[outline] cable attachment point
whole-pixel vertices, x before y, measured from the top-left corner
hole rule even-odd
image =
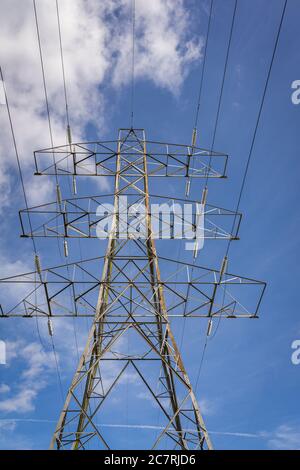
[[[208,323],[207,329],[207,333],[206,334],[208,338],[211,334],[213,325],[213,321],[211,318]]]
[[[192,134],[192,141],[191,146],[194,147],[196,146],[197,133],[197,129],[195,128],[194,127]]]
[[[52,322],[50,318],[48,318],[48,323],[47,321],[48,328],[48,332],[50,337],[51,335],[51,338],[54,334],[53,326]]]
[[[77,186],[76,177],[77,176],[73,175],[73,181],[72,179],[73,185],[73,191],[74,195],[77,195]]]
[[[66,238],[64,241],[64,253],[65,257],[68,257],[69,255],[68,244]]]
[[[191,181],[189,178],[186,183],[186,189],[185,193],[186,197],[188,197],[190,193],[190,189]]]
[[[203,190],[202,194],[201,203],[204,207],[206,205],[208,190],[207,185]]]
[[[61,190],[59,184],[56,185],[57,201],[60,206],[62,203],[62,199]]]
[[[196,259],[198,255],[198,241],[199,240],[195,241],[194,245],[194,249],[193,254],[194,259]]]
[[[41,275],[41,266],[40,262],[39,255],[36,254],[35,257],[35,263],[36,269],[39,275]]]
[[[71,146],[72,142],[71,131],[71,129],[69,125],[67,125],[67,137],[69,145]]]
[[[226,255],[223,259],[220,271],[220,279],[221,279],[225,272],[227,268],[228,264],[228,258]]]

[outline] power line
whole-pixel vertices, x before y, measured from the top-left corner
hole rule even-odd
[[[210,30],[214,0],[211,0],[207,30],[205,43],[203,63],[201,74],[197,103],[195,117],[194,128],[194,132],[197,131],[200,107],[201,102],[203,85],[204,79],[204,73],[206,64],[207,52],[207,47],[210,34]],[[180,343],[180,349],[183,343],[185,331],[186,323],[186,318],[185,316],[183,322],[182,333]],[[181,255],[182,245],[180,244],[178,252],[177,263],[178,264]],[[194,267],[194,265],[191,270],[191,278],[192,278]],[[195,257],[192,264],[195,265],[196,259]],[[176,282],[178,278],[178,271],[176,277]],[[191,188],[191,181],[189,181],[190,186]],[[186,198],[189,196],[186,194]],[[188,289],[189,292],[190,285]]]
[[[6,105],[9,120],[11,131],[14,147],[17,162],[22,189],[26,208],[27,215],[31,233],[31,239],[32,241],[34,254],[37,256],[37,249],[33,235],[33,231],[31,221],[30,215],[28,209],[28,203],[22,171],[19,155],[17,147],[14,129],[10,109],[4,78],[3,71],[0,65],[0,74],[3,86]],[[38,318],[36,316],[36,324],[38,336],[41,345],[44,349],[44,345],[41,336],[38,322]],[[37,299],[34,303],[37,304]],[[36,299],[36,293],[34,298]]]
[[[37,1],[33,0],[33,4],[37,36],[39,52],[42,75],[46,107],[48,123],[50,138],[51,146],[53,149],[54,145],[53,136],[51,123],[50,110],[47,88],[46,82],[44,62],[43,58],[39,26],[36,6],[36,2]],[[69,130],[69,118],[67,100],[67,95],[65,83],[64,63],[62,53],[62,46],[59,15],[58,5],[56,1],[56,9],[58,17],[58,24],[61,56],[62,68],[64,85],[64,89],[66,104],[66,108],[68,128]],[[60,390],[63,401],[64,398],[61,377],[54,340],[52,335],[50,335],[53,352],[58,380]],[[58,176],[56,170],[55,158],[53,152],[53,162],[55,170],[55,176],[57,187],[57,191],[60,193]],[[57,239],[58,244],[58,248],[61,259],[62,259],[62,255],[59,243]],[[56,202],[59,208],[59,201]]]
[[[217,129],[219,121],[221,106],[223,95],[224,86],[227,72],[229,56],[231,47],[232,40],[237,8],[237,0],[235,1],[229,36],[223,73],[219,98],[217,111],[214,129],[208,168],[210,168],[212,156],[212,153],[214,146]],[[207,36],[205,49],[204,56],[204,60],[200,82],[199,95],[196,113],[195,125],[194,129],[198,129],[197,128],[202,92],[205,66],[207,54],[207,45],[209,37],[210,29],[213,7],[213,0],[211,2],[207,32]],[[182,334],[181,343],[182,345],[185,328],[184,324]],[[208,173],[206,176],[205,186],[207,189],[208,181]],[[192,277],[194,266],[191,271],[191,277]],[[194,265],[196,260],[194,260]]]
[[[241,199],[245,185],[247,175],[253,151],[254,146],[262,112],[269,83],[278,44],[284,18],[287,5],[287,0],[285,0],[284,6],[282,12],[280,21],[274,45],[270,65],[268,71],[267,78],[265,84],[262,98],[260,106],[253,136],[245,170],[240,191],[237,205],[233,224],[232,229],[234,228],[236,220],[236,215],[239,209]],[[207,347],[208,341],[208,335],[206,338],[202,354],[199,368],[197,376],[195,388],[195,392],[197,391],[197,387],[200,377]],[[231,244],[232,239],[229,239],[227,248],[226,252],[226,256],[228,256],[229,251]],[[220,317],[214,334],[211,339],[214,338],[220,325],[221,317]],[[225,295],[226,291],[225,290],[223,297],[223,307],[224,303]]]
[[[225,63],[222,80],[220,94],[218,105],[216,118],[214,130],[212,143],[211,147],[211,151],[213,151],[215,142],[216,134],[217,129],[219,120],[221,106],[222,102],[224,87],[227,71],[229,57],[231,46],[236,15],[237,7],[237,0],[235,0],[235,2],[232,20],[231,25],[229,38],[226,55]]]
[[[213,6],[214,0],[211,0],[209,15],[208,24],[205,43],[204,55],[199,88],[198,97],[195,116],[194,128],[192,134],[192,164],[195,165],[193,151],[196,143],[197,131],[199,115],[202,93],[204,79],[204,75],[206,64],[207,52],[207,48],[210,32],[210,27],[211,23]],[[186,195],[188,198],[192,184],[192,180],[190,177],[187,181],[186,191]]]
[[[50,138],[51,146],[53,149],[54,145],[52,129],[50,113],[50,109],[46,82],[44,62],[43,58],[41,42],[39,26],[36,6],[36,2],[37,1],[33,0],[33,4],[35,21],[37,36],[41,68],[45,100],[47,115]],[[56,169],[56,165],[55,161],[54,152],[52,152],[53,162],[54,167],[55,171],[55,175],[57,195],[57,206],[59,210],[60,202],[59,200],[60,196],[60,191],[58,175]],[[59,253],[62,257],[59,241],[57,239]]]
[[[55,363],[56,371],[58,379],[59,387],[61,395],[62,401],[63,403],[64,399],[64,394],[63,392],[62,381],[59,366],[56,350],[53,338],[53,336],[49,336],[51,337],[51,341],[52,347]]]
[[[235,0],[234,8],[231,25],[230,30],[229,38],[226,55],[224,68],[221,85],[220,94],[219,98],[217,111],[215,124],[213,134],[212,142],[209,162],[208,169],[210,168],[212,157],[212,153],[214,149],[216,134],[219,121],[221,107],[225,82],[227,71],[229,57],[231,46],[232,40],[235,21],[237,8],[237,0]],[[205,186],[207,186],[208,180],[208,172],[206,176]]]
[[[10,107],[6,90],[3,72],[0,65],[0,74],[3,85],[5,99],[6,105],[10,126],[13,142],[16,157],[22,189],[29,223],[31,234],[31,238],[33,246],[34,253],[37,257],[37,249],[33,235],[33,231],[30,217],[29,212],[29,208],[28,203],[22,171],[15,135],[12,118],[11,116]],[[62,384],[61,377],[58,365],[57,357],[54,342],[51,336],[52,346],[54,356],[57,374],[61,391],[63,398]],[[40,342],[43,348],[43,343],[40,334],[39,326],[37,321],[36,327],[37,325],[37,330]]]
[[[214,128],[209,160],[208,169],[205,180],[205,186],[207,189],[208,183],[208,175],[211,164],[212,158],[212,153],[214,149],[216,134],[218,126],[223,95],[224,88],[228,65],[229,57],[231,46],[236,15],[237,7],[237,0],[235,0],[233,14],[230,29],[230,31],[226,54],[224,68],[221,85],[220,93],[218,103],[216,118]],[[204,56],[204,63],[203,65],[200,83],[198,103],[197,106],[195,124],[193,135],[194,136],[197,129],[198,121],[198,117],[200,106],[204,76],[204,72],[206,60],[207,50],[207,45],[209,37],[210,27],[212,15],[213,5],[213,0],[212,0],[210,8],[209,20],[208,24],[207,37]],[[192,141],[192,148],[194,144]],[[191,181],[189,184],[191,185]]]
[[[285,0],[277,33],[276,38],[274,45],[271,59],[265,84],[262,97],[257,119],[248,157],[239,194],[233,223],[232,227],[232,231],[235,225],[237,216],[237,212],[239,211],[240,204],[246,181],[255,143],[258,129],[264,105],[271,74],[279,40],[280,35],[285,14],[288,0]],[[227,246],[226,255],[228,255],[232,240],[230,239]]]
[[[70,119],[69,112],[68,97],[66,81],[65,72],[64,57],[62,41],[61,24],[59,6],[58,0],[56,0],[56,11],[58,31],[59,40],[59,44],[61,64],[63,84],[65,107],[67,127],[67,136],[68,142],[71,146],[71,138]],[[78,361],[80,358],[76,325],[75,320],[73,317],[73,330]],[[80,240],[79,238],[79,250],[81,259],[82,261],[82,254]],[[71,184],[68,178],[70,194],[71,192]],[[70,299],[72,304],[72,297],[70,292]],[[59,248],[59,252],[62,259],[62,254]],[[69,274],[69,268],[67,264],[67,271]],[[60,387],[62,391],[61,381],[60,379]]]
[[[48,97],[46,81],[45,76],[45,71],[43,58],[42,51],[40,35],[38,20],[36,5],[36,1],[34,0],[33,1],[33,5],[34,11],[35,21],[37,36],[39,52],[41,68],[42,72],[43,85],[45,98],[46,107],[48,122],[50,137],[51,145],[53,149],[54,146],[52,129],[50,117],[50,110]],[[56,173],[55,172],[56,182],[58,186],[58,177]],[[53,161],[54,167],[56,170],[55,160],[53,154]]]
[[[204,51],[203,64],[201,72],[200,84],[199,89],[198,98],[195,117],[194,129],[197,129],[200,107],[202,95],[202,91],[204,78],[204,74],[206,65],[207,49],[208,42],[210,31],[211,22],[213,6],[214,0],[211,0],[209,15],[208,25],[207,30],[205,45]]]
[[[65,75],[65,70],[63,52],[62,38],[61,31],[61,26],[59,8],[58,0],[56,0],[56,11],[57,17],[58,31],[59,37],[60,51],[61,63],[63,79],[63,83],[65,102],[66,116],[68,128],[69,130],[70,128],[69,109],[68,104],[67,91]]]
[[[195,384],[195,393],[197,393],[197,390],[200,377],[204,360],[207,346],[208,336],[206,336],[204,347],[202,353],[199,367]]]
[[[56,8],[57,22],[59,39],[60,51],[61,66],[62,72],[63,84],[65,104],[65,108],[67,125],[67,135],[70,145],[71,143],[70,119],[69,114],[68,97],[66,81],[65,74],[64,57],[62,41],[61,24],[58,0],[56,0]],[[78,341],[75,321],[73,320],[73,328],[75,343],[77,353],[78,361],[80,356],[79,353]],[[81,248],[80,239],[79,240],[79,249],[81,261],[82,261],[82,252]],[[69,189],[71,194],[71,187],[70,182],[68,177]],[[69,274],[69,268],[67,264],[67,271]],[[72,304],[72,297],[70,292],[70,298]],[[61,251],[59,249],[60,253],[61,255]],[[62,254],[61,257],[62,259]]]
[[[16,141],[14,129],[10,108],[7,92],[6,90],[4,77],[2,68],[0,65],[0,74],[3,86],[5,100],[10,126],[13,143],[17,162],[18,170],[22,188],[25,204],[27,211],[28,220],[31,233],[31,238],[35,255],[37,254],[37,250],[35,241],[33,237],[33,231],[30,216],[28,210],[29,207],[27,198],[22,170],[17,146]]]

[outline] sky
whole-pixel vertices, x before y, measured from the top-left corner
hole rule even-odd
[[[300,106],[293,105],[291,83],[299,78],[298,28],[300,13],[298,0],[288,0],[286,12],[240,208],[243,214],[239,241],[232,242],[229,259],[229,272],[265,281],[267,285],[258,320],[223,319],[209,340],[196,393],[215,449],[300,449],[299,383],[300,367],[292,363],[292,342],[300,339],[299,301],[297,296],[299,275],[299,149]],[[145,129],[147,139],[190,144],[193,129],[205,44],[210,2],[205,0],[136,0],[136,32],[134,126]],[[73,141],[116,139],[119,127],[130,127],[131,65],[131,3],[127,0],[103,1],[59,0],[71,126]],[[209,181],[209,203],[234,210],[236,204],[249,151],[283,5],[283,0],[238,0],[238,4],[214,149],[229,154],[228,179]],[[48,447],[62,404],[54,359],[46,325],[42,320],[0,319],[0,339],[7,344],[7,365],[0,365],[0,449],[44,449]],[[0,20],[0,63],[3,70],[28,199],[31,206],[55,201],[55,180],[34,176],[33,151],[50,146],[50,140],[32,1],[2,0]],[[0,223],[1,229],[0,278],[34,270],[34,259],[30,240],[21,239],[18,212],[24,205],[5,105],[0,105]],[[215,0],[211,24],[198,125],[198,146],[205,148],[211,146],[234,4],[234,0]],[[66,123],[55,4],[53,0],[36,1],[47,85],[54,145],[66,144]],[[118,427],[118,413],[107,409],[102,421],[107,437],[128,449],[134,436],[138,435],[137,447],[146,447],[150,430],[147,426],[153,407],[129,374],[119,390],[126,390],[127,410],[126,427]],[[62,383],[62,396],[66,392],[86,338],[88,325],[76,320],[55,320],[54,337]],[[183,357],[193,384],[196,379],[206,334],[207,321],[199,319],[186,319],[182,349]],[[207,241],[199,255],[199,264],[218,269],[226,247],[224,241]],[[109,193],[113,188],[108,178],[83,179],[78,183],[79,195]],[[43,267],[56,265],[60,260],[55,240],[41,240],[37,244]],[[178,180],[166,183],[162,180],[151,185],[155,193],[184,197],[185,183]],[[102,256],[106,242],[85,240],[80,245],[83,255]],[[22,299],[22,287],[0,287],[0,303]],[[172,241],[159,241],[158,253],[177,257],[178,244],[171,246]],[[191,197],[200,199],[203,183],[192,183]],[[70,247],[70,262],[79,259],[79,246],[75,241]],[[145,422],[129,411],[135,406],[144,412]],[[182,323],[173,326],[180,339]],[[191,262],[191,254],[180,252],[184,260]],[[62,183],[64,197],[68,196],[68,184]],[[116,395],[113,410],[120,409]]]

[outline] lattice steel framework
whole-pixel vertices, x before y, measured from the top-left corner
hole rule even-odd
[[[110,176],[115,177],[114,207],[110,214],[99,216],[96,209],[103,201],[100,196],[60,200],[58,205],[48,204],[20,212],[22,235],[32,237],[94,238],[96,223],[109,215],[112,221],[105,256],[3,279],[2,283],[17,282],[34,286],[22,301],[6,310],[1,306],[1,316],[40,316],[48,318],[59,316],[91,316],[93,321],[84,350],[79,361],[51,442],[51,449],[85,449],[88,445],[101,449],[110,448],[99,423],[103,404],[130,368],[141,380],[161,411],[164,421],[161,431],[149,448],[211,449],[212,445],[190,380],[170,325],[170,317],[200,317],[257,318],[258,310],[265,287],[265,283],[227,273],[225,258],[220,269],[215,270],[179,262],[182,277],[179,282],[175,276],[177,263],[165,257],[161,258],[166,268],[165,275],[161,274],[154,238],[149,189],[149,177],[160,176],[199,178],[224,178],[228,156],[193,147],[153,142],[146,142],[143,129],[121,129],[117,141],[76,144],[35,152],[36,174],[42,174]],[[241,215],[205,203],[207,222],[203,233],[205,238],[237,239]],[[126,215],[119,208],[120,197],[126,195],[131,205],[144,205],[146,209],[142,222],[146,235],[142,238],[118,233]],[[235,297],[246,288],[252,287],[251,295],[246,296],[247,306]],[[113,367],[115,374],[109,383],[104,377],[110,363],[118,364]],[[125,336],[130,337],[131,350],[123,351],[122,341]],[[232,218],[236,223],[231,231],[226,224]],[[67,293],[71,293],[71,304],[67,300]],[[160,227],[157,236],[164,238]],[[34,223],[27,225],[28,215]],[[157,376],[160,386],[156,389]],[[170,220],[170,226],[174,227],[174,221]],[[221,221],[217,225],[215,216]]]

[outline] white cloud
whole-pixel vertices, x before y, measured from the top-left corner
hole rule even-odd
[[[148,390],[144,390],[146,391],[142,391],[135,394],[135,398],[136,398],[147,401],[151,402],[151,404],[155,405],[156,403],[153,397]]]
[[[0,420],[0,433],[4,431],[9,432],[14,431],[16,427],[16,425],[15,421],[11,420],[7,421],[3,420],[4,421]]]
[[[5,254],[0,252],[0,279],[5,278],[16,275],[18,273],[24,273],[33,271],[35,269],[33,265],[33,255],[31,255],[31,263],[26,259],[26,255],[21,259],[11,259]],[[24,284],[20,283],[0,283],[0,303],[5,301],[4,309],[8,309],[8,304],[14,305],[22,299],[28,294],[28,289],[32,290],[32,286]]]
[[[158,86],[164,88],[175,94],[179,92],[181,86],[189,71],[191,63],[200,58],[203,45],[203,38],[193,38],[189,35],[191,16],[185,8],[183,0],[154,0],[150,2],[142,0],[136,0],[136,20],[135,69],[136,77],[153,81]],[[127,20],[121,24],[122,35],[112,36],[118,52],[116,56],[115,67],[113,73],[113,80],[116,85],[127,83],[131,72],[128,66],[128,58],[131,54],[131,30]],[[129,1],[125,0],[119,2],[124,9],[128,8]],[[117,28],[117,19],[112,25],[113,30]]]
[[[12,420],[0,419],[0,448],[2,449],[9,450],[32,449],[32,444],[28,438],[17,433],[17,424],[18,420]]]
[[[216,412],[216,404],[211,400],[206,399],[208,398],[203,398],[199,400],[199,402],[200,410],[203,415],[210,416],[215,414]]]
[[[17,273],[22,273],[29,272],[31,269],[29,265],[26,261],[22,260],[19,258],[14,261],[8,258],[4,253],[0,253],[0,278],[12,276],[16,274]]]
[[[30,207],[37,205],[42,205],[40,204],[51,202],[54,200],[53,196],[55,187],[54,180],[41,177],[36,177],[32,176],[27,179],[27,187],[30,188],[27,192],[28,198],[28,203]],[[42,191],[40,190],[42,185]]]
[[[25,340],[7,341],[7,356],[8,360],[7,367],[15,367],[17,363],[21,368],[17,382],[10,385],[11,390],[9,396],[0,400],[0,411],[6,413],[25,413],[35,410],[34,402],[40,390],[44,389],[47,385],[49,375],[54,369],[54,364],[52,360],[49,360],[49,355],[42,349],[41,345],[35,342],[27,343]]]
[[[10,391],[10,387],[6,384],[5,383],[1,383],[0,386],[0,394],[4,394],[9,392]]]
[[[269,447],[273,449],[286,450],[300,450],[300,426],[293,426],[284,424],[279,426],[276,430],[269,435],[268,433],[265,433],[268,438],[268,443]]]
[[[9,206],[9,204],[11,189],[9,182],[9,176],[6,168],[4,166],[3,168],[3,163],[0,159],[0,211],[1,213],[3,208]]]
[[[109,84],[116,89],[130,83],[131,45],[131,2],[127,0],[104,1],[92,0],[59,0],[66,75],[73,139],[84,139],[86,126],[91,122],[99,131],[106,125],[112,105],[107,106],[100,85]],[[31,0],[2,0],[1,5],[0,30],[0,52],[20,156],[27,177],[33,170],[33,150],[50,146],[50,141],[43,90],[39,54]],[[194,61],[201,56],[202,39],[190,37],[192,17],[185,7],[184,0],[136,0],[136,78],[149,80],[156,85],[177,94]],[[51,0],[36,1],[38,14],[54,140],[54,145],[64,144],[66,140],[66,127],[62,77],[59,50],[59,42],[55,3]],[[16,166],[5,106],[0,106],[0,124],[2,131],[0,146],[0,195],[2,206],[9,204],[10,183],[9,176],[10,170]],[[43,185],[38,189],[40,182],[32,184],[32,177],[27,186],[30,201],[34,203],[48,199],[53,187],[43,179]],[[108,188],[103,179],[103,190]]]
[[[33,400],[37,397],[37,390],[23,389],[17,393],[9,398],[0,401],[0,411],[7,413],[15,412],[20,413],[24,413],[29,412],[34,410]]]
[[[27,367],[21,375],[22,379],[30,380],[35,379],[41,375],[46,370],[53,370],[53,361],[49,361],[49,355],[42,348],[40,344],[36,343],[31,343],[24,346],[22,352],[22,357],[27,363]]]

